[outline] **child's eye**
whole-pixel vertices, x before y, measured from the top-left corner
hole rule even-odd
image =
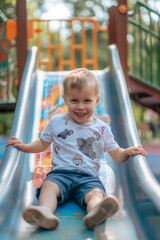
[[[90,99],[86,99],[86,100],[84,101],[88,103],[92,101]]]
[[[70,101],[74,103],[78,101],[76,99],[72,99],[72,100]]]

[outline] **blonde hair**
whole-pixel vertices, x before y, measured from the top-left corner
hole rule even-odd
[[[76,88],[80,90],[85,86],[87,85],[88,86],[93,87],[95,88],[95,92],[98,96],[99,94],[99,82],[97,78],[92,72],[87,69],[83,68],[80,68],[73,70],[65,77],[63,82],[64,92],[64,97],[65,95],[66,97],[67,91],[70,87],[72,89]]]

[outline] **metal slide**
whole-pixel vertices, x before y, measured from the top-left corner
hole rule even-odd
[[[94,232],[87,230],[83,223],[84,211],[71,200],[62,206],[57,208],[56,214],[60,219],[60,225],[55,231],[46,231],[42,229],[38,229],[24,222],[21,216],[22,211],[24,207],[30,204],[36,204],[35,194],[36,187],[41,184],[45,174],[50,169],[51,149],[42,154],[27,154],[20,152],[12,146],[6,148],[0,169],[0,239],[5,240],[33,239],[78,240],[152,240],[156,240],[160,239],[159,229],[160,217],[160,187],[158,182],[152,173],[146,161],[145,157],[139,156],[131,157],[127,162],[119,164],[115,162],[106,154],[102,155],[101,163],[100,176],[106,187],[109,194],[113,194],[118,197],[121,205],[120,211],[106,222],[95,228]],[[11,136],[16,136],[24,142],[31,142],[39,136],[49,118],[56,113],[66,111],[62,98],[62,81],[67,72],[49,72],[37,71],[36,66],[36,60],[37,48],[32,48],[29,52],[24,72],[12,127]],[[100,83],[101,100],[95,111],[105,120],[108,113],[111,118],[111,128],[120,146],[125,148],[129,146],[137,145],[141,145],[138,135],[136,126],[124,77],[121,66],[117,49],[115,45],[110,45],[109,50],[110,62],[108,68],[100,71],[94,71],[98,78]]]

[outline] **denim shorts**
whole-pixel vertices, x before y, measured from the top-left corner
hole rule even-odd
[[[91,175],[80,170],[54,170],[48,173],[46,179],[43,181],[49,181],[53,182],[57,184],[60,190],[60,196],[58,199],[58,204],[60,204],[68,200],[68,199],[72,199],[76,201],[81,207],[86,208],[86,205],[84,201],[86,194],[95,189],[99,189],[105,197],[107,195],[104,187],[101,181],[98,177],[94,176]],[[41,187],[37,189],[36,197],[39,198]]]

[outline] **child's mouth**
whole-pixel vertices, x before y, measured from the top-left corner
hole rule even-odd
[[[87,114],[85,113],[76,113],[78,112],[74,113],[79,117],[81,118],[85,116]]]

